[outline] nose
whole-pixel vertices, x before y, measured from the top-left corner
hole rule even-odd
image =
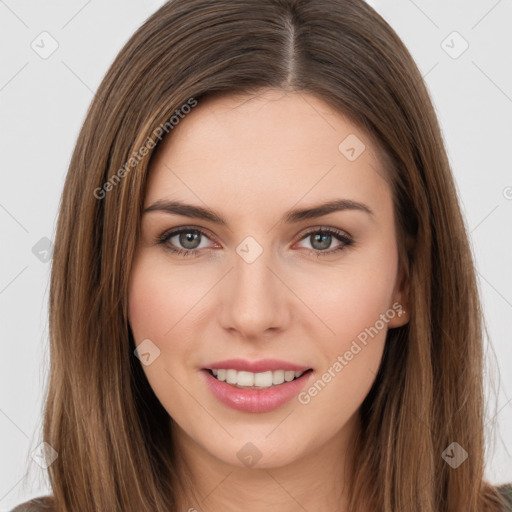
[[[219,291],[220,296],[219,320],[222,327],[228,331],[235,332],[242,338],[254,340],[267,336],[272,332],[279,332],[287,329],[291,321],[293,304],[292,298],[293,294],[290,290],[290,284],[286,282],[286,276],[280,275],[285,273],[272,257],[269,250],[261,253],[252,263],[237,254],[234,259],[233,267],[226,277]]]

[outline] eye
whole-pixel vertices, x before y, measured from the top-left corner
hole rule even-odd
[[[167,231],[160,236],[157,240],[158,243],[164,245],[167,249],[176,254],[183,256],[199,256],[199,249],[202,249],[201,244],[202,238],[208,238],[202,230],[192,228],[184,227],[175,230]],[[179,244],[184,247],[183,249],[175,246]],[[174,242],[171,242],[174,238],[178,239]]]
[[[189,227],[182,227],[182,228],[170,230],[165,232],[157,238],[157,243],[165,246],[165,248],[178,255],[183,256],[200,256],[200,249],[208,248],[206,246],[201,246],[202,238],[210,239],[203,230]],[[317,257],[331,255],[354,243],[352,239],[341,231],[331,228],[315,228],[308,231],[299,241],[310,239],[312,247],[309,251],[315,253]],[[332,243],[333,238],[337,239],[341,243],[333,249],[328,250]]]
[[[354,243],[352,239],[341,231],[331,228],[315,228],[308,231],[300,240],[310,240],[312,248],[311,250],[317,254],[317,257],[331,255],[340,251]],[[333,249],[328,250],[332,243],[334,237],[336,239],[341,243]]]

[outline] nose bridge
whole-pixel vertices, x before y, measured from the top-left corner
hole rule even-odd
[[[236,329],[245,336],[256,336],[270,328],[282,327],[287,318],[285,314],[286,305],[285,288],[275,274],[275,260],[272,256],[272,251],[270,247],[263,247],[253,236],[247,236],[237,247],[232,271],[228,280],[227,287],[222,306],[223,314],[222,320],[224,327]]]

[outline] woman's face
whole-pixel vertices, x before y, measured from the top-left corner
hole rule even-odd
[[[381,361],[387,330],[407,323],[406,302],[399,262],[391,192],[382,165],[367,135],[319,99],[308,94],[266,90],[258,96],[220,97],[203,101],[179,122],[158,152],[150,170],[140,242],[131,276],[129,299],[129,319],[143,368],[153,391],[174,421],[176,440],[195,452],[233,466],[278,467],[324,451],[327,457],[338,457],[338,448],[347,447],[356,427],[357,411],[372,386]],[[314,213],[316,208],[337,201],[339,207]],[[301,369],[306,371],[294,381],[287,382]],[[186,256],[173,251],[191,251]]]

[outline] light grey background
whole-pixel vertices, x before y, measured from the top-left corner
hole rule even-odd
[[[53,240],[57,212],[63,181],[78,132],[93,94],[116,54],[135,29],[164,2],[160,0],[62,1],[49,2],[0,0],[0,45],[3,50],[0,71],[0,153],[2,157],[0,199],[0,213],[2,249],[0,255],[1,372],[0,401],[0,511],[9,510],[24,499],[49,492],[44,470],[30,457],[41,441],[41,410],[48,363],[47,301],[50,263],[45,261],[45,238]],[[442,127],[474,251],[490,339],[486,341],[488,389],[488,433],[487,477],[492,483],[512,482],[512,342],[509,323],[512,316],[512,69],[512,2],[504,0],[457,1],[395,0],[373,0],[368,2],[389,22],[409,48],[427,82]],[[44,59],[40,54],[51,49],[52,38],[59,44],[55,52]],[[21,479],[27,470],[30,476],[25,487]]]

